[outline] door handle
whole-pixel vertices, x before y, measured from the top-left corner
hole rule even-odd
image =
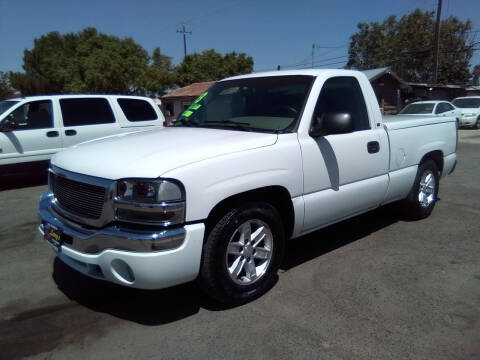
[[[65,130],[65,135],[68,136],[73,136],[77,134],[76,130],[75,130],[69,129],[71,130]]]
[[[367,147],[368,153],[375,153],[379,152],[380,148],[379,142],[375,141],[372,141],[367,143]]]
[[[57,137],[59,136],[59,132],[57,131],[48,131],[46,134],[47,137]]]

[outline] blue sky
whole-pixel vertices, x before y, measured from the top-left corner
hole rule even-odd
[[[122,37],[131,37],[150,52],[157,46],[177,64],[183,58],[183,38],[176,31],[184,23],[193,34],[187,37],[187,52],[198,52],[212,48],[222,53],[231,51],[244,52],[254,58],[256,71],[274,69],[278,65],[289,65],[301,63],[310,66],[312,44],[317,44],[314,52],[316,64],[331,67],[341,67],[346,59],[350,35],[356,31],[356,24],[360,22],[381,21],[391,14],[401,16],[417,8],[431,10],[436,8],[437,0],[398,0],[392,1],[370,0],[335,0],[331,1],[291,0],[262,1],[258,0],[175,0],[171,1],[153,0],[75,0],[0,0],[0,71],[21,71],[23,49],[33,47],[33,39],[50,31],[75,32],[89,26],[95,27],[102,32]],[[480,30],[480,0],[443,0],[442,18],[452,15],[464,20],[468,18],[472,21],[474,30]],[[480,51],[476,51],[472,61],[473,65],[480,64]],[[480,31],[476,38],[480,42]]]

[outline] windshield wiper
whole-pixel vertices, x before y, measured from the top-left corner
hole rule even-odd
[[[197,126],[200,124],[196,121],[189,120],[185,118],[181,118],[183,119],[178,119],[174,122],[173,122],[172,126],[177,126],[181,125],[190,126]]]
[[[241,122],[229,120],[224,120],[222,121],[208,121],[202,122],[201,126],[202,125],[207,124],[218,125],[226,124],[229,128],[230,126],[228,125],[234,125],[233,127],[248,131],[250,131],[253,129],[250,127],[250,123],[246,122]]]

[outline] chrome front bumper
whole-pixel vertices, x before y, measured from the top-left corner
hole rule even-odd
[[[195,279],[198,274],[202,249],[204,232],[204,224],[193,224],[178,228],[155,231],[138,231],[126,230],[116,226],[111,226],[100,229],[87,229],[64,218],[52,208],[53,195],[49,192],[45,192],[40,199],[39,214],[41,221],[39,231],[43,234],[44,228],[47,223],[58,229],[62,234],[61,245],[55,249],[59,258],[73,268],[89,276],[136,288],[155,289],[171,286]]]

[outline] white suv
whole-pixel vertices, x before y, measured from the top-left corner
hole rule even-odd
[[[29,97],[0,101],[0,175],[5,175],[13,171],[13,165],[20,163],[34,163],[48,161],[53,154],[62,149],[86,141],[125,132],[162,127],[164,122],[164,116],[152,99],[144,97],[116,95],[54,95]]]
[[[461,110],[460,122],[460,126],[466,126],[475,128],[480,130],[480,96],[471,96],[467,97],[461,97],[457,98],[452,101],[455,106]]]

